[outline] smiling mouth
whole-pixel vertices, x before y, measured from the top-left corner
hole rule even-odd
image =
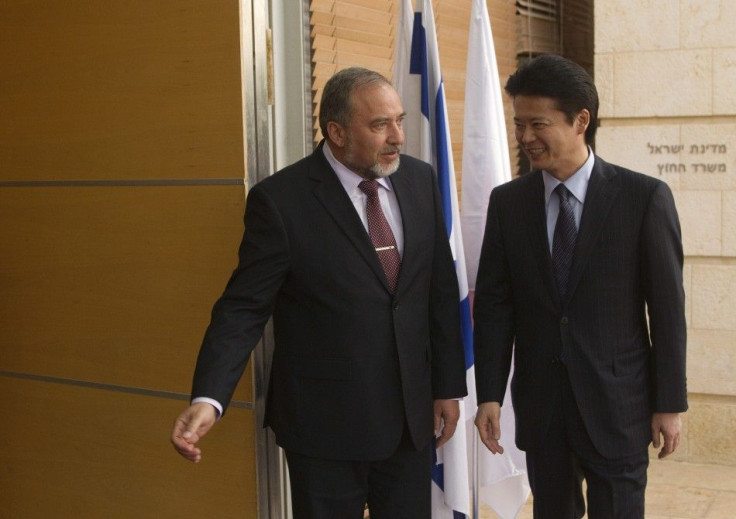
[[[545,149],[546,148],[526,148],[525,150],[528,155],[532,158],[534,158],[544,153]]]

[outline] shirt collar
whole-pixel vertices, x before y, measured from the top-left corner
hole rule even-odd
[[[352,196],[356,191],[362,193],[357,186],[365,179],[348,168],[335,157],[326,140],[322,148],[325,157],[337,176],[347,193]],[[376,179],[379,184],[391,192],[392,189],[391,183],[387,177]]]
[[[584,203],[588,185],[594,164],[594,154],[591,148],[588,146],[588,157],[582,166],[569,178],[564,183],[565,185],[573,195],[580,203]],[[546,171],[542,170],[545,189],[545,200],[549,201],[551,195],[554,190],[561,182]]]

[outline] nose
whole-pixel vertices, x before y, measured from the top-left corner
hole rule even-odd
[[[535,136],[533,131],[530,126],[524,126],[523,128],[517,129],[517,139],[523,144],[535,141]]]
[[[390,125],[390,130],[388,134],[388,142],[393,145],[402,146],[404,142],[404,133],[402,125],[398,122],[395,122]]]

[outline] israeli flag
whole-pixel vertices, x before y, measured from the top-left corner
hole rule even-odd
[[[400,13],[394,74],[394,82],[407,114],[405,121],[406,140],[403,152],[429,162],[436,169],[443,206],[446,227],[456,267],[460,294],[460,307],[465,354],[468,391],[473,393],[471,406],[466,413],[467,400],[460,402],[461,417],[456,431],[451,440],[435,452],[432,480],[432,517],[436,519],[461,519],[470,515],[470,487],[468,433],[474,431],[472,421],[475,411],[472,328],[465,259],[463,247],[457,191],[444,90],[440,69],[436,32],[431,0],[421,0],[421,6],[413,15],[413,25],[406,22],[412,11],[411,0],[404,0]],[[405,48],[408,41],[412,41],[410,49]],[[411,38],[405,33],[411,29]]]

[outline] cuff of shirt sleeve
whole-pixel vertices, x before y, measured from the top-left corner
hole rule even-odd
[[[223,409],[221,404],[217,401],[213,399],[206,397],[197,397],[191,400],[191,404],[202,403],[207,403],[211,405],[215,408],[217,416],[216,415],[217,421],[221,417],[223,413]]]

